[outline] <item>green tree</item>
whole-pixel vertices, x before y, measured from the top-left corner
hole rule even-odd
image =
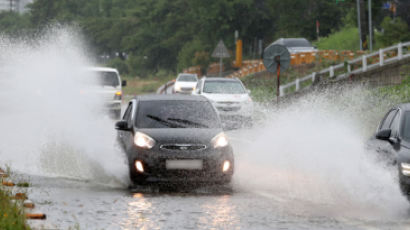
[[[385,17],[381,24],[382,31],[381,33],[377,35],[376,39],[383,47],[391,45],[396,43],[410,40],[410,32],[408,28],[408,26],[406,22],[400,18],[397,18],[393,19],[389,17]]]

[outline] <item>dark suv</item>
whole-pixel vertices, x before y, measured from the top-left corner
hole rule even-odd
[[[398,170],[400,187],[404,195],[406,195],[409,199],[410,195],[410,103],[399,105],[393,108],[386,114],[381,122],[375,135],[369,142],[369,147],[377,151],[389,163],[396,166]]]
[[[220,184],[229,183],[233,174],[234,164],[233,151],[222,129],[220,120],[212,104],[204,97],[185,95],[149,95],[145,96],[139,96],[130,101],[122,120],[115,124],[118,131],[118,139],[128,158],[130,177],[135,184],[143,184],[152,182],[179,183],[216,183]]]

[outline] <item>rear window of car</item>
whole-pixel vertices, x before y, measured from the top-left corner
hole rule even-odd
[[[177,80],[180,81],[191,82],[195,82],[197,81],[197,77],[195,75],[183,74],[185,75],[180,75]]]
[[[206,81],[204,85],[203,91],[204,93],[223,94],[245,94],[246,92],[243,86],[240,82],[236,81]]]
[[[288,40],[284,40],[284,45],[287,47],[312,47],[312,46],[307,40],[303,39],[286,39]]]
[[[202,101],[167,100],[163,101],[143,101],[139,102],[138,107],[137,118],[135,121],[135,126],[139,128],[220,128],[221,126],[218,116],[212,106],[208,101]]]

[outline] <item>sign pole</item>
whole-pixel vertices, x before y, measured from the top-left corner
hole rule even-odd
[[[277,104],[279,104],[280,90],[280,61],[277,65],[277,90],[276,94],[277,98]]]
[[[220,64],[219,62],[220,66],[220,71],[219,76],[222,77],[222,69],[223,65],[222,61],[222,57],[220,57]]]
[[[227,49],[222,40],[221,39],[218,43],[211,56],[215,58],[219,58],[220,59],[219,62],[220,67],[219,76],[222,77],[222,70],[223,64],[222,59],[230,57],[229,51]]]
[[[278,56],[275,56],[274,61],[276,62],[277,68],[276,70],[277,74],[277,85],[276,83],[277,87],[276,93],[277,99],[277,104],[279,104],[280,90],[280,55],[276,55]]]
[[[279,105],[281,93],[280,95],[280,74],[281,70],[284,71],[288,68],[289,68],[291,58],[288,50],[285,46],[276,44],[272,44],[265,48],[263,55],[263,63],[266,69],[270,72],[274,74],[276,70],[276,78],[277,76],[276,83],[276,100],[278,105]]]

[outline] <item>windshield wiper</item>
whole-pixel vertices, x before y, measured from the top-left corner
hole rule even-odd
[[[170,118],[166,119],[169,120],[179,122],[184,124],[191,125],[196,127],[209,128],[208,126],[203,124],[187,120],[183,119],[175,118]]]
[[[168,127],[173,128],[186,128],[185,126],[179,125],[162,119],[156,116],[154,116],[149,114],[145,116],[160,123]]]

